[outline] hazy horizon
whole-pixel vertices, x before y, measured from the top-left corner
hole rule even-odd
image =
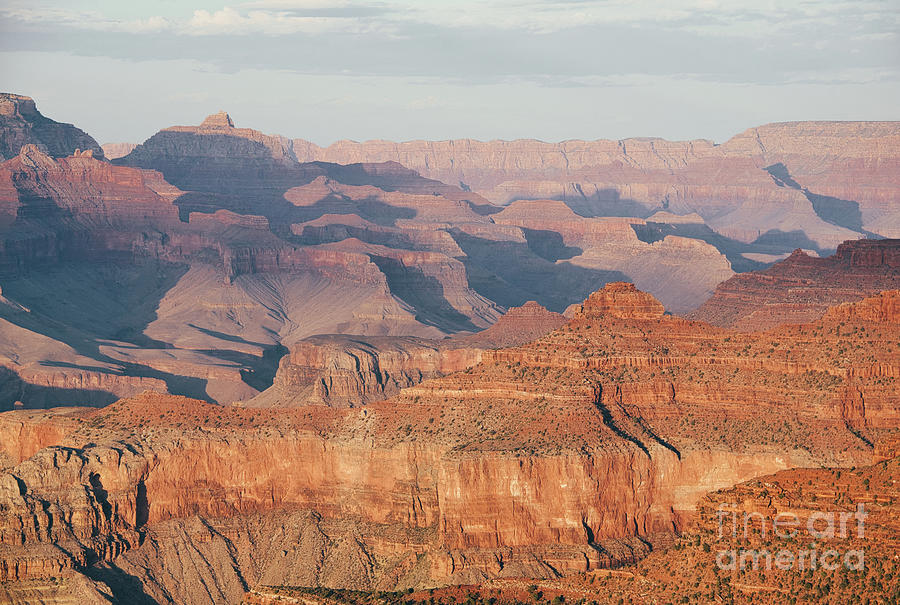
[[[44,115],[77,125],[102,142],[142,142],[164,126],[199,123],[209,113],[226,109],[237,125],[327,145],[338,140],[535,139],[549,141],[658,137],[670,140],[707,139],[720,143],[749,128],[767,123],[806,120],[900,120],[900,14],[890,1],[769,3],[697,1],[531,0],[441,2],[312,0],[263,0],[227,3],[212,0],[143,2],[36,0],[8,0],[0,10],[0,76],[5,90],[33,97]]]

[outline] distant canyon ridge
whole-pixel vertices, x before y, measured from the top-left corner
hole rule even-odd
[[[508,141],[451,140],[394,142],[381,140],[361,142],[342,140],[324,148],[303,139],[291,140],[291,149],[299,162],[323,161],[344,164],[363,162],[396,162],[429,178],[474,191],[493,203],[505,204],[518,199],[561,199],[582,215],[650,217],[660,210],[682,216],[698,214],[678,222],[705,223],[719,234],[746,243],[762,240],[792,241],[799,246],[833,250],[840,241],[867,233],[888,237],[900,237],[900,220],[891,205],[900,179],[900,127],[897,122],[814,122],[775,123],[752,128],[719,145],[705,139],[682,141],[647,138],[550,143],[528,139]],[[111,144],[102,146],[110,159],[127,155],[135,144]]]
[[[900,176],[900,125],[896,122],[784,122],[751,128],[720,145],[707,140],[675,141],[653,138],[545,143],[537,140],[489,141],[468,140],[392,142],[386,141],[341,141],[324,148],[302,140],[292,142],[299,161],[396,161],[430,178],[467,187],[495,203],[507,203],[516,199],[545,198],[566,200],[583,214],[647,217],[659,209],[680,215],[696,213],[718,233],[748,243],[763,237],[807,237],[818,246],[833,249],[839,241],[867,231],[887,238],[900,236],[900,223],[892,206]]]

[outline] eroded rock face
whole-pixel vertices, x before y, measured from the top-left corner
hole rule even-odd
[[[894,457],[855,469],[819,468],[785,470],[711,493],[701,499],[695,523],[672,541],[658,544],[640,563],[613,570],[598,570],[537,583],[544,599],[562,597],[568,602],[599,594],[629,602],[687,602],[782,603],[785,593],[799,602],[820,602],[822,597],[837,602],[873,601],[889,602],[897,598],[900,588],[891,578],[900,541],[896,528],[900,513],[900,459]],[[530,599],[526,581],[494,582],[413,593],[407,597],[414,600],[433,599],[440,604],[456,602],[460,593],[489,595],[501,602],[522,602]],[[244,602],[253,605],[275,605],[286,598],[316,599],[309,589],[262,586],[249,590]],[[847,581],[834,582],[833,562],[838,566]],[[816,532],[810,531],[810,519]]]
[[[720,284],[711,298],[689,316],[712,324],[743,329],[761,329],[783,324],[808,322],[820,318],[828,307],[842,303],[856,301],[884,290],[900,288],[900,240],[852,240],[840,245],[834,255],[824,258],[810,256],[798,249],[788,258],[763,271],[739,274]]]
[[[245,404],[249,406],[292,406],[318,404],[355,407],[370,401],[381,400],[396,394],[400,389],[418,384],[424,380],[470,367],[480,361],[482,349],[454,346],[435,340],[395,337],[360,337],[335,335],[311,337],[298,342],[282,360],[272,388]]]
[[[882,292],[877,296],[865,299],[857,303],[845,303],[829,309],[825,315],[825,319],[835,321],[857,319],[867,321],[895,323],[900,322],[900,290]]]
[[[468,219],[489,222],[466,201],[444,198],[430,186],[451,190],[399,167],[329,167],[357,185],[345,185],[323,177],[306,191],[310,175],[328,172],[319,165],[300,168],[281,138],[236,128],[221,116],[201,126],[168,132],[173,147],[161,155],[187,171],[213,169],[217,152],[228,162],[245,165],[257,160],[283,178],[279,186],[254,173],[241,187],[255,195],[240,197],[260,215],[222,201],[215,192],[184,191],[168,183],[159,171],[101,162],[88,151],[56,159],[34,144],[23,145],[17,156],[0,165],[0,272],[7,294],[0,305],[1,367],[0,408],[7,409],[17,400],[30,407],[66,404],[102,404],[148,389],[171,390],[225,403],[251,397],[269,384],[277,359],[267,357],[281,345],[315,333],[344,331],[367,334],[437,336],[459,330],[473,331],[489,326],[503,309],[470,289],[463,264],[452,256],[461,252],[447,232],[431,229],[431,221]],[[323,223],[321,205],[346,212],[371,206],[374,218],[387,226],[362,231],[386,246],[311,234],[298,242],[290,231],[291,223]],[[56,300],[54,282],[64,283],[72,301],[83,301],[83,309]],[[388,224],[419,214],[421,223],[408,230]],[[243,178],[226,171],[224,190]],[[359,203],[342,194],[341,188],[358,192]],[[394,192],[391,185],[421,191],[417,194]],[[202,189],[204,179],[193,175],[189,184]],[[390,188],[385,190],[366,183],[368,178]],[[290,189],[289,199],[273,200]]]
[[[58,159],[34,145],[24,145],[17,156],[0,165],[0,275],[9,294],[0,309],[0,331],[9,338],[0,362],[15,375],[0,393],[2,408],[21,400],[28,408],[71,403],[102,404],[149,387],[224,403],[248,399],[269,385],[276,361],[272,353],[314,334],[332,333],[433,338],[460,332],[473,333],[492,325],[505,310],[534,300],[559,312],[609,281],[632,279],[654,291],[671,310],[693,308],[717,282],[732,274],[729,262],[715,247],[695,239],[666,235],[660,241],[642,241],[634,228],[647,225],[638,219],[588,219],[554,207],[552,201],[521,202],[501,211],[476,194],[423,177],[397,163],[298,164],[289,140],[235,126],[224,113],[198,125],[165,129],[112,165],[84,152]],[[46,304],[58,281],[86,308],[72,310],[62,302]],[[521,335],[536,336],[543,332],[523,327]],[[523,342],[515,336],[499,343],[508,346]],[[432,375],[428,369],[403,386]]]
[[[97,159],[103,159],[103,151],[96,141],[86,133],[70,124],[59,123],[45,117],[37,110],[34,100],[25,96],[7,93],[0,93],[0,161],[16,157],[24,145],[34,145],[41,151],[55,158],[71,156],[78,150],[91,152]]]
[[[17,410],[0,414],[0,467],[9,467],[14,466],[29,458],[43,448],[61,443],[66,437],[80,427],[83,415],[88,412],[80,408],[55,408],[47,411]]]
[[[628,286],[615,283],[585,302],[586,312],[529,345],[483,352],[481,364],[404,390],[392,399],[353,409],[312,406],[277,410],[215,407],[195,400],[147,394],[86,414],[79,428],[0,475],[0,568],[7,578],[38,577],[99,558],[138,578],[143,591],[164,602],[213,602],[255,585],[316,585],[373,589],[475,582],[488,577],[566,573],[633,560],[647,552],[638,539],[681,528],[702,493],[790,466],[857,465],[873,458],[873,445],[895,433],[900,421],[895,381],[900,375],[897,324],[860,311],[771,332],[739,333],[660,314],[659,304]],[[64,544],[68,558],[46,548]],[[860,308],[878,307],[880,302],[863,301]]]
[[[482,331],[470,335],[454,337],[456,340],[470,346],[475,345],[490,349],[512,347],[521,345],[535,340],[548,333],[563,326],[567,320],[562,314],[551,312],[535,301],[528,301],[523,306],[510,308],[496,323]]]
[[[149,221],[176,221],[178,212],[172,202],[183,193],[165,182],[159,173],[118,167],[97,159],[88,152],[55,160],[35,145],[28,144],[23,146],[16,157],[0,165],[0,182],[5,183],[0,207],[12,214],[12,218],[50,223],[61,220],[64,216],[89,215],[91,220],[128,229],[129,223],[143,226]]]

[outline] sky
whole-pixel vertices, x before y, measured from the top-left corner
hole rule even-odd
[[[0,5],[0,91],[31,95],[44,115],[79,126],[101,142],[141,142],[166,125],[199,123],[207,114],[226,109],[237,125],[325,144],[338,140],[495,139],[535,138],[547,141],[654,136],[677,140],[703,138],[721,142],[750,127],[770,122],[798,120],[900,120],[900,0],[771,1],[719,0],[263,0],[222,2],[210,0],[1,0]]]

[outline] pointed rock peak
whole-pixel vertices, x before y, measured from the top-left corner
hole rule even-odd
[[[27,144],[22,146],[19,152],[19,157],[23,165],[35,168],[47,169],[55,165],[54,160],[45,151],[35,144]]]
[[[501,317],[501,321],[505,318],[542,317],[560,317],[560,314],[550,311],[535,301],[527,301],[522,306],[509,308],[506,314]]]
[[[664,306],[650,294],[637,289],[634,284],[625,282],[610,282],[602,289],[591,294],[575,312],[575,318],[590,319],[601,319],[605,317],[611,317],[625,319],[655,319],[663,316],[665,311]]]
[[[564,324],[566,319],[563,315],[549,310],[544,307],[535,301],[529,301],[518,307],[512,307],[508,309],[506,313],[502,315],[494,325],[495,328],[502,327],[510,327],[520,326],[531,323],[547,324],[548,328],[545,332],[556,328]]]
[[[221,111],[207,117],[201,124],[201,128],[234,128],[234,124],[228,113]]]
[[[818,253],[814,250],[798,248],[783,260],[794,263],[805,263],[819,258]]]

